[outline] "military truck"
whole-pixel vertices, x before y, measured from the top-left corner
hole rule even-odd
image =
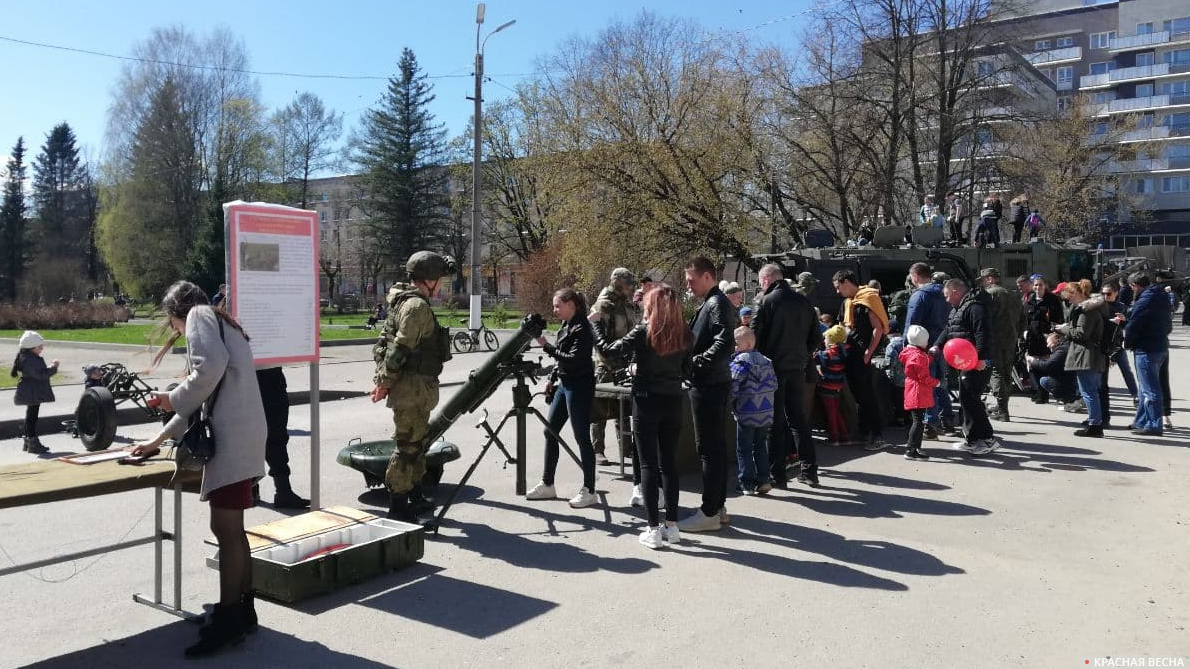
[[[982,268],[993,267],[1000,271],[1003,285],[1011,290],[1015,289],[1015,278],[1021,275],[1043,274],[1053,283],[1083,279],[1097,280],[1097,256],[1094,250],[1081,246],[1035,242],[1014,244],[1002,244],[997,248],[954,247],[928,248],[911,246],[891,248],[881,248],[872,246],[850,247],[808,248],[757,256],[753,259],[760,264],[773,263],[781,265],[786,278],[794,278],[802,272],[811,272],[819,282],[812,300],[825,313],[837,313],[843,300],[834,290],[831,279],[838,270],[852,270],[863,284],[875,278],[881,283],[883,294],[888,295],[902,289],[910,266],[918,261],[929,263],[933,269],[974,284]]]

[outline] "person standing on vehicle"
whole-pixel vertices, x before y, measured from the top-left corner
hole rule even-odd
[[[602,289],[592,307],[592,313],[601,316],[607,339],[614,341],[624,337],[639,321],[639,310],[631,300],[637,281],[630,269],[619,267],[611,272],[609,284]],[[618,409],[618,401],[614,399],[595,399],[592,404],[590,424],[590,440],[593,446],[597,465],[609,465],[605,452],[605,430],[608,419],[614,419],[617,435],[624,435],[624,428]],[[596,384],[614,382],[617,376],[626,370],[628,363],[623,355],[607,355],[596,349],[593,354]],[[632,452],[631,444],[621,444],[621,457]],[[622,420],[628,420],[629,416],[624,416]]]
[[[439,399],[439,377],[445,362],[451,358],[447,331],[439,325],[430,303],[440,288],[442,278],[453,272],[453,261],[432,251],[418,251],[409,258],[406,265],[410,283],[396,283],[390,289],[388,296],[388,316],[373,352],[376,368],[371,398],[374,403],[384,400],[393,413],[395,447],[386,470],[385,482],[391,496],[388,518],[417,523],[418,519],[410,503],[409,494],[425,474],[426,436],[429,416]]]

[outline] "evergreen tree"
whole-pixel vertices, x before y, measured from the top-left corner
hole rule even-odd
[[[449,215],[447,184],[448,174],[443,164],[446,146],[445,130],[442,124],[435,124],[428,107],[435,97],[411,50],[405,47],[400,60],[398,74],[390,78],[388,87],[377,108],[369,110],[364,117],[362,135],[358,138],[355,159],[360,166],[369,196],[367,206],[372,228],[369,236],[375,240],[387,264],[402,273],[408,256],[420,249],[440,249],[444,246],[446,225]]]
[[[27,210],[23,186],[27,171],[24,159],[25,149],[23,137],[19,137],[7,165],[7,174],[3,187],[3,195],[0,201],[0,300],[16,300],[18,283],[24,272],[27,254],[26,242]]]
[[[87,219],[86,192],[87,179],[85,175],[86,167],[80,162],[74,133],[66,122],[53,127],[33,165],[33,199],[36,216],[33,221],[32,233],[39,257],[60,256],[82,259],[87,251],[90,223]]]

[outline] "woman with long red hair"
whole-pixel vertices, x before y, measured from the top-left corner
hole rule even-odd
[[[682,406],[681,387],[693,338],[685,319],[677,292],[665,283],[648,290],[643,299],[643,321],[620,340],[609,343],[599,314],[592,314],[591,319],[595,325],[596,347],[605,354],[624,354],[631,358],[635,366],[632,382],[633,416],[637,457],[640,461],[648,525],[639,538],[641,544],[654,550],[680,542],[677,520],[679,491],[676,452],[680,441]],[[663,487],[666,498],[664,525],[660,518],[658,488]]]

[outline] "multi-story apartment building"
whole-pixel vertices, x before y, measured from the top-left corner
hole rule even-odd
[[[1127,173],[1127,189],[1141,197],[1148,214],[1146,222],[1131,229],[1126,227],[1109,241],[1114,248],[1152,243],[1190,247],[1190,4],[1183,0],[1041,0],[1024,6],[1021,14],[1011,20],[1019,47],[1036,67],[1053,80],[1058,91],[1057,103],[1059,111],[1074,103],[1076,93],[1086,95],[1094,113],[1105,125],[1124,114],[1142,114],[1141,128],[1123,135],[1121,142],[1149,142],[1154,149],[1132,161],[1115,164],[1110,168]]]
[[[342,295],[355,297],[365,306],[385,294],[392,281],[391,272],[382,272],[380,277],[372,277],[368,266],[374,253],[367,245],[364,227],[369,219],[366,206],[366,196],[356,175],[346,175],[309,180],[307,208],[319,212],[320,261],[323,266],[337,272],[335,279],[335,295],[330,295],[330,280],[326,270],[321,273],[320,286],[323,298],[328,299]],[[495,267],[485,264],[484,291],[485,302],[499,300],[515,300],[518,268],[516,262],[504,262]],[[447,186],[451,195],[462,191],[464,186],[452,178]],[[458,288],[457,292],[464,295],[468,293],[470,285],[469,277]],[[464,272],[469,275],[469,265],[464,265]],[[290,206],[301,206],[295,202]],[[447,287],[446,293],[453,292]]]

